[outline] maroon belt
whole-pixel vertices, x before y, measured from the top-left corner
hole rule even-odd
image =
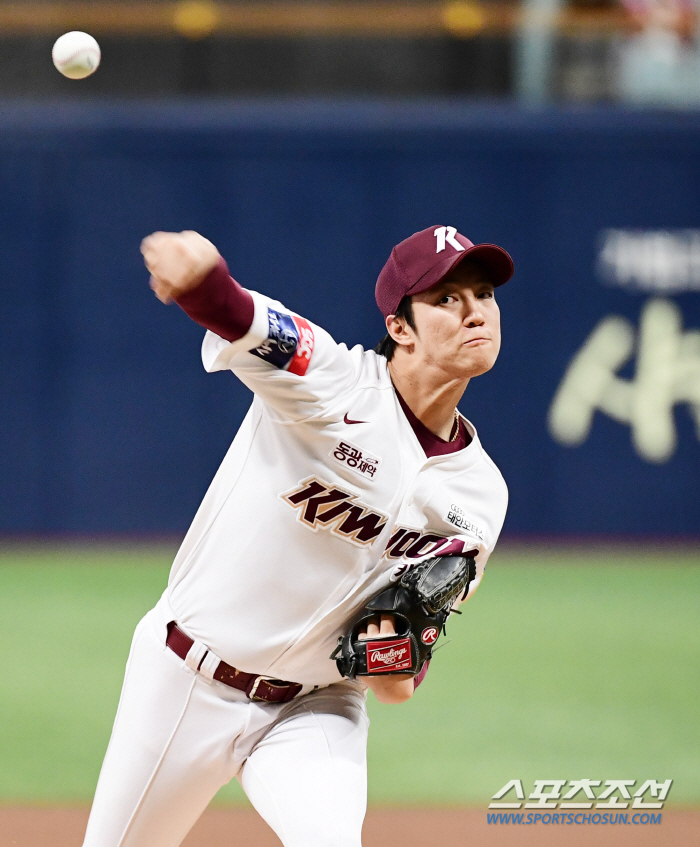
[[[300,684],[248,673],[240,671],[221,660],[213,674],[214,679],[244,692],[250,700],[277,703],[285,703],[291,701],[304,687]],[[177,626],[175,621],[168,623],[166,645],[177,655],[185,661],[194,641]],[[199,664],[199,668],[206,657],[206,652]]]

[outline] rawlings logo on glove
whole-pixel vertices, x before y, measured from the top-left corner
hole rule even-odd
[[[362,642],[366,647],[366,662],[369,673],[379,673],[393,671],[404,671],[411,667],[411,646],[409,638],[398,641],[385,641],[379,642],[366,640]]]
[[[417,674],[432,655],[433,647],[441,633],[445,632],[445,625],[456,599],[465,597],[476,572],[475,559],[470,556],[451,555],[431,557],[403,575],[397,583],[379,594],[365,606],[345,635],[338,639],[338,644],[332,655],[342,676],[351,678],[369,675],[403,673]],[[367,638],[361,635],[366,632],[368,623],[382,614],[391,615],[394,620],[395,633],[389,636]]]

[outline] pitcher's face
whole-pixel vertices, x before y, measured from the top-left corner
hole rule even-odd
[[[494,287],[475,264],[466,263],[459,265],[439,283],[426,291],[411,297],[416,328],[414,350],[426,366],[444,371],[446,378],[470,378],[485,373],[493,367],[499,352],[501,340],[500,323],[500,311],[494,296]]]

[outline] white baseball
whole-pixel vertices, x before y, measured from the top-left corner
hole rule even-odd
[[[52,56],[53,62],[58,71],[66,77],[72,79],[82,79],[92,74],[99,67],[101,56],[100,47],[95,39],[89,34],[79,31],[72,31],[64,34],[57,39],[52,50]]]

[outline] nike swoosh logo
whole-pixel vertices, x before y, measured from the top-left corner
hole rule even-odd
[[[347,413],[346,413],[344,417],[344,423],[347,424],[358,424],[367,423],[366,421],[356,420],[349,419]]]

